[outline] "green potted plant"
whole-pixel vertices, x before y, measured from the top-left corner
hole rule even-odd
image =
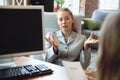
[[[63,3],[64,5],[65,0],[53,0],[57,3],[57,7],[62,7]]]
[[[54,8],[54,12],[57,12],[58,9],[63,6],[64,2],[66,1],[64,0],[54,0],[55,4],[56,2],[56,7]]]

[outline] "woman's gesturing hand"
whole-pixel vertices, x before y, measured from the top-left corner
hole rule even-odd
[[[56,53],[58,50],[58,44],[56,40],[55,41],[55,37],[53,33],[51,39],[50,37],[48,38],[45,37],[45,40],[54,46],[53,47],[53,48]]]

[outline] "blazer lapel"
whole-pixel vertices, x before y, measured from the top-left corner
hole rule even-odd
[[[56,32],[56,36],[58,40],[59,41],[64,44],[66,44],[66,43],[63,36],[62,32],[60,30]]]
[[[76,33],[74,32],[72,32],[68,39],[67,44],[71,43],[73,40],[74,42],[74,40],[76,37]]]
[[[61,31],[60,30],[56,32],[56,36],[58,40],[59,41],[64,44],[66,44],[65,40]],[[76,37],[76,33],[74,32],[72,32],[70,36],[68,38],[67,44],[71,43],[73,40],[74,42],[74,40]]]

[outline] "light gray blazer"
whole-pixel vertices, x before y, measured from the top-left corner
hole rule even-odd
[[[60,30],[52,33],[48,33],[46,36],[47,38],[52,36],[53,33],[55,36],[56,41],[57,41],[59,46],[58,47],[58,55],[55,54],[53,50],[53,47],[50,43],[46,42],[45,41],[46,53],[45,60],[49,62],[57,64],[62,65],[61,60],[74,61],[80,61],[83,67],[83,68],[87,68],[90,62],[91,54],[91,49],[89,48],[88,50],[84,51],[83,49],[84,43],[86,39],[86,37],[77,33],[73,31],[69,37],[68,38],[66,42],[63,36],[61,31]]]

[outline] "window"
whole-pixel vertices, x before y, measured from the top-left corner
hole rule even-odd
[[[0,0],[0,5],[6,5],[13,0]]]
[[[1,5],[5,4],[3,2],[3,0],[0,0],[0,5]]]
[[[80,12],[80,0],[65,0],[65,2],[63,6],[61,7],[66,7],[70,9],[73,13],[74,14],[79,14]],[[77,3],[77,4],[76,5],[76,3]]]
[[[118,10],[119,8],[119,3],[120,5],[119,0],[99,0],[100,4],[99,2],[99,9],[108,10]]]

